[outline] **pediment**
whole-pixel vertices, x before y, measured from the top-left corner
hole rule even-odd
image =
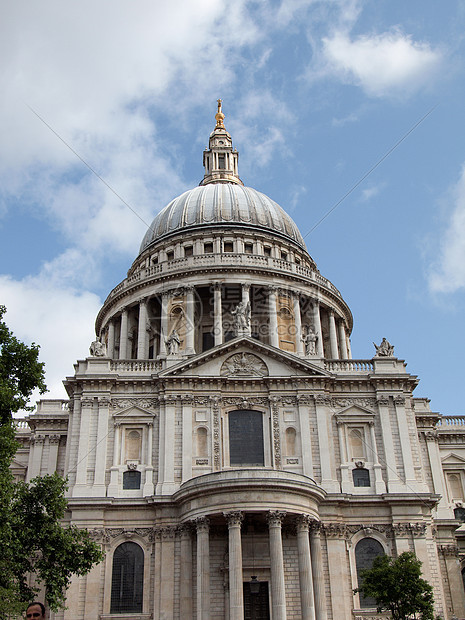
[[[183,361],[166,369],[160,373],[159,377],[182,376],[195,376],[218,377],[240,379],[295,376],[323,376],[328,377],[332,375],[316,364],[270,346],[248,337],[244,337],[235,339]]]
[[[14,459],[11,461],[10,468],[16,470],[20,469],[25,470],[27,469],[27,465],[18,461],[19,460]]]
[[[454,453],[450,453],[441,459],[442,464],[445,465],[457,465],[464,466],[465,464],[465,458],[458,455]]]
[[[147,423],[153,420],[155,414],[135,405],[132,405],[120,410],[112,415],[115,421],[119,420],[120,421],[126,423]]]
[[[368,422],[374,419],[375,413],[368,409],[359,405],[350,405],[346,407],[335,413],[336,418],[343,422]]]

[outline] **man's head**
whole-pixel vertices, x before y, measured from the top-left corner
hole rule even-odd
[[[28,605],[26,612],[26,619],[31,620],[45,620],[45,607],[42,603],[38,602],[33,602]]]

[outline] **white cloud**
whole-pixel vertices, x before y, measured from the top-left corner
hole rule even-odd
[[[428,277],[430,290],[435,293],[453,293],[465,287],[465,164],[458,182],[452,189],[451,193],[453,206],[448,225],[440,241],[435,244],[435,250],[438,254],[438,259],[431,265]]]
[[[9,327],[19,339],[29,344],[33,342],[40,345],[40,360],[45,362],[46,381],[49,392],[45,397],[50,398],[66,398],[66,393],[62,385],[64,376],[73,374],[72,364],[78,359],[84,359],[88,354],[88,346],[95,336],[93,327],[96,315],[101,305],[99,298],[91,292],[78,292],[72,289],[54,286],[43,276],[28,278],[18,281],[6,276],[0,276],[0,302],[8,308],[4,318]],[[33,400],[40,395],[35,394]]]
[[[384,186],[384,184],[382,184],[375,186],[373,185],[362,190],[361,194],[361,198],[363,202],[367,202],[379,194],[381,190]]]
[[[352,40],[345,31],[337,31],[332,36],[323,39],[323,56],[326,64],[321,73],[336,75],[346,83],[358,85],[369,95],[377,97],[390,96],[405,96],[428,84],[431,78],[441,64],[442,52],[432,49],[428,43],[416,42],[398,30],[393,31],[376,35],[362,35]]]

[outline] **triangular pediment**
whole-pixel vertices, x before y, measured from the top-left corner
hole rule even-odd
[[[334,415],[341,421],[354,422],[368,422],[374,418],[374,412],[362,406],[358,405],[350,405],[343,408]]]
[[[332,374],[316,364],[248,337],[243,337],[235,339],[169,367],[160,373],[159,377],[182,376],[197,376],[220,377],[239,379],[296,376],[321,376],[328,377]]]
[[[27,466],[26,464],[22,463],[15,459],[14,458],[11,462],[10,467],[12,469],[16,469],[14,470],[21,469],[26,470]]]
[[[124,408],[120,410],[113,414],[113,419],[124,421],[125,423],[129,423],[133,422],[142,423],[148,422],[149,420],[153,420],[154,414],[153,412],[150,412],[136,405],[132,405]]]
[[[443,465],[461,465],[461,466],[465,465],[465,458],[462,457],[452,452],[442,458],[441,461]]]

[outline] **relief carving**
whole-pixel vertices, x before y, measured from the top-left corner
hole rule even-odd
[[[221,376],[232,376],[236,377],[255,376],[263,377],[268,375],[268,369],[265,363],[258,356],[248,353],[243,352],[241,353],[237,353],[227,358],[222,365],[220,372]]]

